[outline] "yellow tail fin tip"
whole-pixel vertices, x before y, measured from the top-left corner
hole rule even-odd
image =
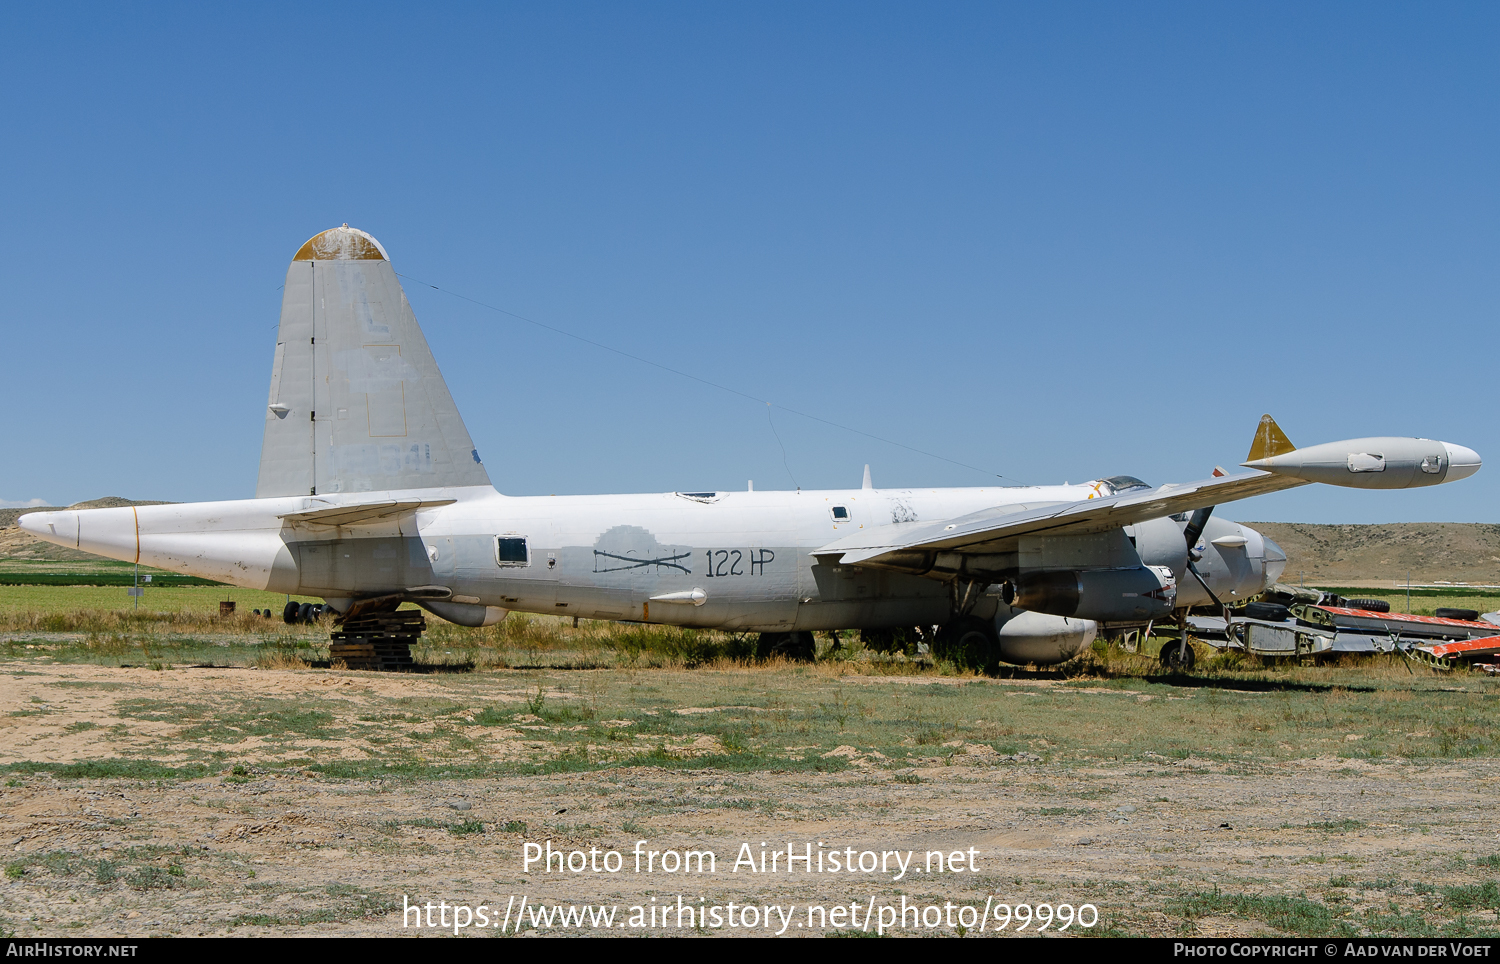
[[[1265,413],[1262,417],[1255,433],[1249,453],[1245,461],[1250,462],[1272,457],[1295,450],[1296,446],[1292,443],[1270,415]]]

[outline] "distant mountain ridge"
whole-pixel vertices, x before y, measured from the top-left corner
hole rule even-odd
[[[97,560],[103,558],[92,554],[43,542],[18,528],[17,521],[21,515],[32,512],[142,505],[171,504],[165,501],[131,500],[116,496],[107,496],[62,507],[29,507],[0,509],[0,559],[30,560],[60,562]]]
[[[1397,523],[1377,525],[1336,525],[1264,522],[1245,522],[1280,544],[1290,559],[1281,581],[1295,585],[1300,579],[1313,586],[1392,585],[1409,577],[1415,585],[1444,581],[1483,585],[1500,585],[1500,525],[1471,523]]]

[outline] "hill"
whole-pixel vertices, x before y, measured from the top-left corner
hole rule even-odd
[[[115,496],[109,496],[64,507],[36,507],[0,509],[0,560],[47,562],[102,562],[103,557],[69,548],[50,544],[37,539],[19,528],[17,521],[21,515],[32,512],[142,505],[169,504],[165,502],[131,500]]]
[[[1413,584],[1428,584],[1442,581],[1484,585],[1500,585],[1500,525],[1452,523],[1401,523],[1378,525],[1331,525],[1265,522],[1246,523],[1280,544],[1290,559],[1282,581],[1294,584],[1303,579],[1308,585],[1367,586],[1389,586],[1410,576]]]

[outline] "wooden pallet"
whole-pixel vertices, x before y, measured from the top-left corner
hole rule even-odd
[[[410,668],[413,664],[410,648],[426,629],[425,616],[421,611],[404,610],[369,613],[345,620],[331,635],[330,661],[342,660],[349,669],[390,671]]]
[[[372,637],[387,636],[416,638],[422,634],[426,629],[425,616],[421,611],[402,611],[366,614],[344,621],[333,635],[336,639],[342,636],[355,637]]]
[[[359,639],[355,640],[336,640],[330,643],[330,661],[342,660],[349,670],[380,670],[389,671],[410,668],[413,664],[409,641],[385,639],[378,640]]]

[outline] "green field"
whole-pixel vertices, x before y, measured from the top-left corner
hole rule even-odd
[[[207,586],[222,585],[211,580],[123,562],[101,559],[55,561],[6,559],[0,558],[0,586],[45,585],[57,586],[80,585],[105,586],[129,586],[135,584],[138,576],[147,583],[165,586]]]
[[[1333,592],[1348,598],[1360,598],[1381,599],[1390,603],[1391,612],[1432,616],[1438,607],[1471,609],[1483,613],[1500,610],[1500,591],[1482,591],[1461,587],[1438,589],[1412,589],[1409,597],[1405,590],[1376,590],[1360,588],[1326,587],[1325,591]]]
[[[322,602],[318,597],[289,597],[284,594],[219,586],[187,587],[162,587],[146,586],[138,608],[123,586],[88,586],[0,585],[0,617],[26,613],[60,614],[87,611],[128,614],[137,611],[145,613],[196,614],[217,616],[221,599],[235,601],[237,613],[247,613],[257,608],[281,612],[288,598],[311,602]]]

